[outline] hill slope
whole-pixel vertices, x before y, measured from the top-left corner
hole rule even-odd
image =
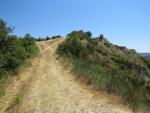
[[[29,75],[33,75],[29,77],[33,78],[28,82],[28,86],[25,91],[22,99],[21,102],[16,109],[12,109],[8,112],[15,113],[92,113],[132,113],[132,112],[127,106],[123,105],[119,98],[113,96],[98,92],[96,92],[89,90],[89,88],[75,81],[68,68],[64,70],[61,65],[56,58],[56,54],[55,54],[58,44],[62,42],[64,40],[62,39],[55,39],[57,40],[46,41],[48,42],[44,41],[38,43],[40,50],[40,54],[34,62],[30,70],[27,70],[26,74]]]
[[[145,106],[149,106],[150,104],[150,62],[138,54],[135,50],[129,49],[120,46],[114,45],[101,35],[100,37],[92,38],[90,32],[76,31],[71,32],[73,33],[68,34],[67,38],[63,43],[59,45],[57,49],[57,53],[67,59],[73,65],[73,70],[77,76],[79,78],[83,77],[89,84],[93,84],[97,89],[104,90],[108,92],[113,92],[120,95],[127,100],[135,107],[144,105]]]

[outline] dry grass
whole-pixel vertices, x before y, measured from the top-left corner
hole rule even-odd
[[[32,70],[31,69],[30,67],[33,65],[34,61],[32,61],[32,63],[29,61],[21,67],[19,71],[17,76],[7,76],[9,77],[5,78],[5,82],[1,83],[1,87],[2,86],[4,90],[3,91],[5,92],[3,96],[0,97],[0,113],[3,113],[7,111],[7,112],[11,112],[11,108],[15,107],[20,101],[23,94],[24,88],[27,87],[28,84],[31,78],[32,77],[28,74],[27,73]],[[36,59],[35,57],[34,60]]]

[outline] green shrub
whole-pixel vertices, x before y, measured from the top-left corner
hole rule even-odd
[[[28,34],[27,33],[24,37],[20,38],[14,35],[9,35],[10,31],[12,31],[10,27],[7,27],[7,24],[2,20],[0,20],[0,79],[4,78],[2,77],[4,76],[10,74],[8,73],[13,73],[18,71],[19,67],[24,63],[25,63],[25,61],[33,56],[35,56],[38,52],[38,48],[35,42],[33,37],[32,37]]]

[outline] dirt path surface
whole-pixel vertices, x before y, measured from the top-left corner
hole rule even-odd
[[[113,101],[112,102],[112,97],[107,97],[106,95],[93,93],[79,83],[79,82],[75,81],[74,77],[66,70],[64,70],[56,58],[55,52],[57,45],[63,40],[61,39],[57,39],[52,41],[42,42],[38,43],[38,44],[40,48],[40,56],[32,67],[32,71],[28,72],[32,76],[32,80],[29,84],[28,89],[24,95],[22,100],[16,112],[14,113],[132,113],[128,108],[118,104],[117,100],[113,99]]]

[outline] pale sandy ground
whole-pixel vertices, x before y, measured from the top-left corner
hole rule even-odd
[[[28,84],[28,88],[26,88],[26,90],[20,103],[17,107],[18,108],[11,111],[13,113],[132,113],[132,112],[127,106],[123,105],[117,97],[105,94],[104,93],[95,91],[82,84],[78,81],[75,80],[73,75],[66,69],[64,69],[60,62],[56,59],[55,51],[57,46],[62,40],[63,39],[56,39],[56,40],[44,42],[45,41],[38,43],[38,44],[40,48],[40,54],[39,56],[34,63],[29,71],[25,73],[33,77],[32,78]]]

